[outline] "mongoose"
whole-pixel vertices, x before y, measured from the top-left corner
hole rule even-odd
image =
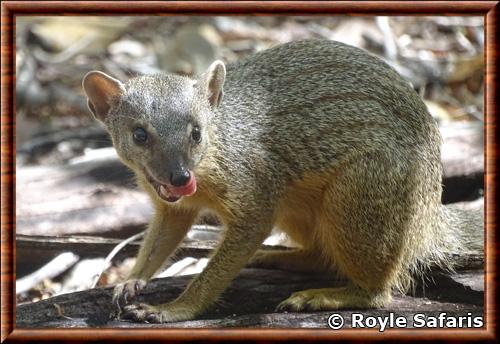
[[[126,282],[115,286],[113,301],[122,311],[122,317],[136,321],[167,322],[194,319],[212,305],[239,271],[253,256],[252,265],[287,269],[327,271],[347,279],[346,286],[302,291],[293,294],[279,305],[277,309],[294,311],[374,308],[386,305],[391,301],[391,289],[405,290],[410,284],[412,275],[433,264],[452,269],[451,252],[458,252],[469,244],[481,245],[480,241],[472,242],[470,234],[482,227],[482,217],[441,205],[441,184],[440,137],[437,125],[412,87],[384,62],[361,49],[329,40],[305,40],[280,45],[227,65],[220,61],[213,62],[204,74],[195,79],[168,74],[135,77],[124,83],[98,71],[89,72],[82,81],[90,110],[107,127],[119,157],[136,174],[138,183],[150,196],[156,211],[139,252],[137,261]],[[179,297],[168,303],[155,306],[130,302],[179,244],[202,209],[209,209],[217,213],[225,228],[224,237],[204,271],[195,277]],[[274,226],[288,234],[301,248],[285,252],[255,253]]]

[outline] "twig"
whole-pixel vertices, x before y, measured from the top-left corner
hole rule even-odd
[[[56,303],[53,304],[56,309],[58,315],[63,318],[69,320],[75,320],[72,318],[64,315],[64,311],[60,305]]]
[[[33,56],[39,61],[50,64],[57,64],[65,62],[75,56],[84,49],[94,42],[97,37],[97,34],[90,34],[83,37],[75,43],[67,48],[63,51],[59,53],[55,54],[50,54],[38,47],[33,50]]]
[[[103,265],[101,271],[96,277],[93,282],[91,288],[95,288],[96,285],[103,273],[107,268],[109,265],[111,261],[118,252],[129,243],[134,241],[138,239],[144,235],[146,231],[145,230],[132,236],[126,239],[116,246],[115,247],[108,255],[103,263]]]

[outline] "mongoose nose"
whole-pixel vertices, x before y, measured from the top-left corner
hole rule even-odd
[[[189,181],[191,177],[189,170],[181,170],[179,171],[173,172],[170,177],[170,181],[172,185],[176,187],[180,187],[186,185]]]

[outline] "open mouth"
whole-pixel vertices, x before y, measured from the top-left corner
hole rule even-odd
[[[190,196],[196,192],[196,179],[193,172],[190,173],[190,178],[186,184],[182,186],[174,186],[169,183],[163,183],[152,177],[150,173],[146,173],[148,180],[155,190],[160,198],[168,202],[175,202],[179,200],[183,196]]]

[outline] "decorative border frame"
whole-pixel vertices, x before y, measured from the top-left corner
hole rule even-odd
[[[473,339],[492,340],[498,339],[496,295],[497,259],[498,253],[496,188],[498,151],[496,131],[497,127],[498,71],[498,23],[499,1],[288,1],[151,1],[135,2],[101,1],[5,1],[1,3],[1,225],[1,341],[64,340],[70,341],[101,340],[225,340],[229,339],[264,340],[389,339],[428,339],[469,340]],[[378,331],[350,329],[335,331],[328,329],[229,329],[126,329],[122,328],[88,329],[15,329],[15,322],[15,142],[15,17],[33,15],[256,15],[438,15],[485,16],[485,64],[486,68],[485,89],[485,220],[486,227],[485,266],[486,329],[463,329],[387,330],[382,337]]]

